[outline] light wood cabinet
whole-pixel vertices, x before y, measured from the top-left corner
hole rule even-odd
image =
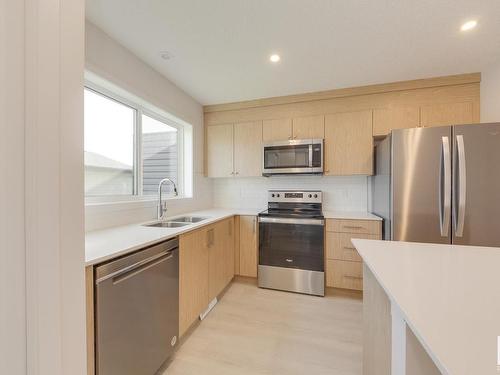
[[[379,239],[380,236],[373,234],[360,234],[346,233],[330,232],[326,232],[326,255],[327,259],[341,260],[350,261],[354,261],[361,262],[362,260],[359,254],[351,242],[352,238],[365,239]]]
[[[207,177],[239,177],[262,176],[262,121],[255,121],[232,124],[216,125],[208,126],[206,131],[207,139],[207,148],[206,152],[207,162]]]
[[[209,301],[218,296],[234,277],[234,235],[233,218],[218,222],[208,231],[207,235],[209,258]]]
[[[282,141],[292,139],[292,121],[290,118],[283,119],[263,120],[263,142]]]
[[[234,217],[225,221],[222,230],[226,233],[224,237],[225,239],[224,251],[225,273],[225,284],[227,285],[233,278],[235,274],[235,269],[234,265],[235,261],[235,222]]]
[[[369,175],[373,174],[373,152],[372,119],[372,110],[367,111],[349,112],[332,114],[325,117],[325,175]]]
[[[421,126],[426,127],[454,125],[467,124],[474,123],[474,107],[473,102],[467,101],[469,102],[458,102],[429,105],[420,107]]]
[[[262,141],[263,137],[262,130],[262,121],[252,122],[238,123],[234,125],[234,170],[235,176],[243,177],[258,176],[262,176]]]
[[[222,291],[225,286],[226,278],[225,262],[224,258],[225,254],[225,243],[224,232],[222,226],[223,223],[219,222],[211,227],[207,232],[207,236],[209,259],[209,277],[208,281],[209,291],[208,301],[210,301],[216,297]]]
[[[326,221],[326,230],[334,232],[357,234],[379,234],[381,231],[381,221],[375,220],[344,219],[332,219]]]
[[[233,158],[233,124],[225,124],[223,125],[215,125],[207,127],[206,131],[207,143],[207,167],[208,171],[207,175],[210,177],[232,177],[234,169]]]
[[[209,264],[208,233],[211,227],[206,227],[180,236],[179,269],[179,335],[182,336],[207,306],[209,301]]]
[[[293,119],[292,125],[293,139],[324,139],[324,132],[325,116],[321,115],[320,116],[316,116],[298,117]]]
[[[179,281],[179,330],[181,337],[207,307],[210,301],[222,292],[234,276],[234,218],[229,218],[201,228],[180,236]]]
[[[398,107],[394,108],[375,109],[373,112],[373,136],[385,136],[395,129],[411,128],[420,126],[420,111],[419,107]]]
[[[325,247],[326,269],[326,286],[346,289],[359,290],[363,289],[362,260],[357,251],[352,244],[351,240],[354,238],[369,239],[381,239],[382,233],[382,222],[378,220],[336,219],[326,219]]]
[[[250,277],[257,277],[258,251],[258,225],[256,216],[240,216],[239,219],[239,245],[239,275]]]
[[[327,286],[345,289],[357,290],[362,291],[363,285],[362,262],[349,261],[333,260],[328,259],[326,265],[326,282]]]

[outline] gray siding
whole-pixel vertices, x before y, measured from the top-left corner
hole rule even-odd
[[[177,132],[165,132],[161,133],[155,133],[143,134],[143,195],[156,195],[159,182],[164,178],[171,178],[177,185],[178,165],[178,161]]]

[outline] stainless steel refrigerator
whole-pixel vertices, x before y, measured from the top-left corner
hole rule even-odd
[[[420,128],[395,130],[375,147],[375,175],[371,178],[372,200],[372,212],[384,218],[384,239],[402,241],[461,244],[487,246],[500,246],[500,123],[451,126],[452,127]]]

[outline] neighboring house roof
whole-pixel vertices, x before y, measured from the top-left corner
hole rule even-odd
[[[130,170],[134,167],[123,163],[109,158],[97,153],[86,151],[84,153],[85,167],[102,168],[112,169],[119,170]]]

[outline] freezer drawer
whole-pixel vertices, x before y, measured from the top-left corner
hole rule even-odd
[[[95,292],[96,304],[96,371],[98,375],[153,375],[172,354],[178,335],[178,309],[179,271],[178,240],[175,239],[144,250],[97,267]]]

